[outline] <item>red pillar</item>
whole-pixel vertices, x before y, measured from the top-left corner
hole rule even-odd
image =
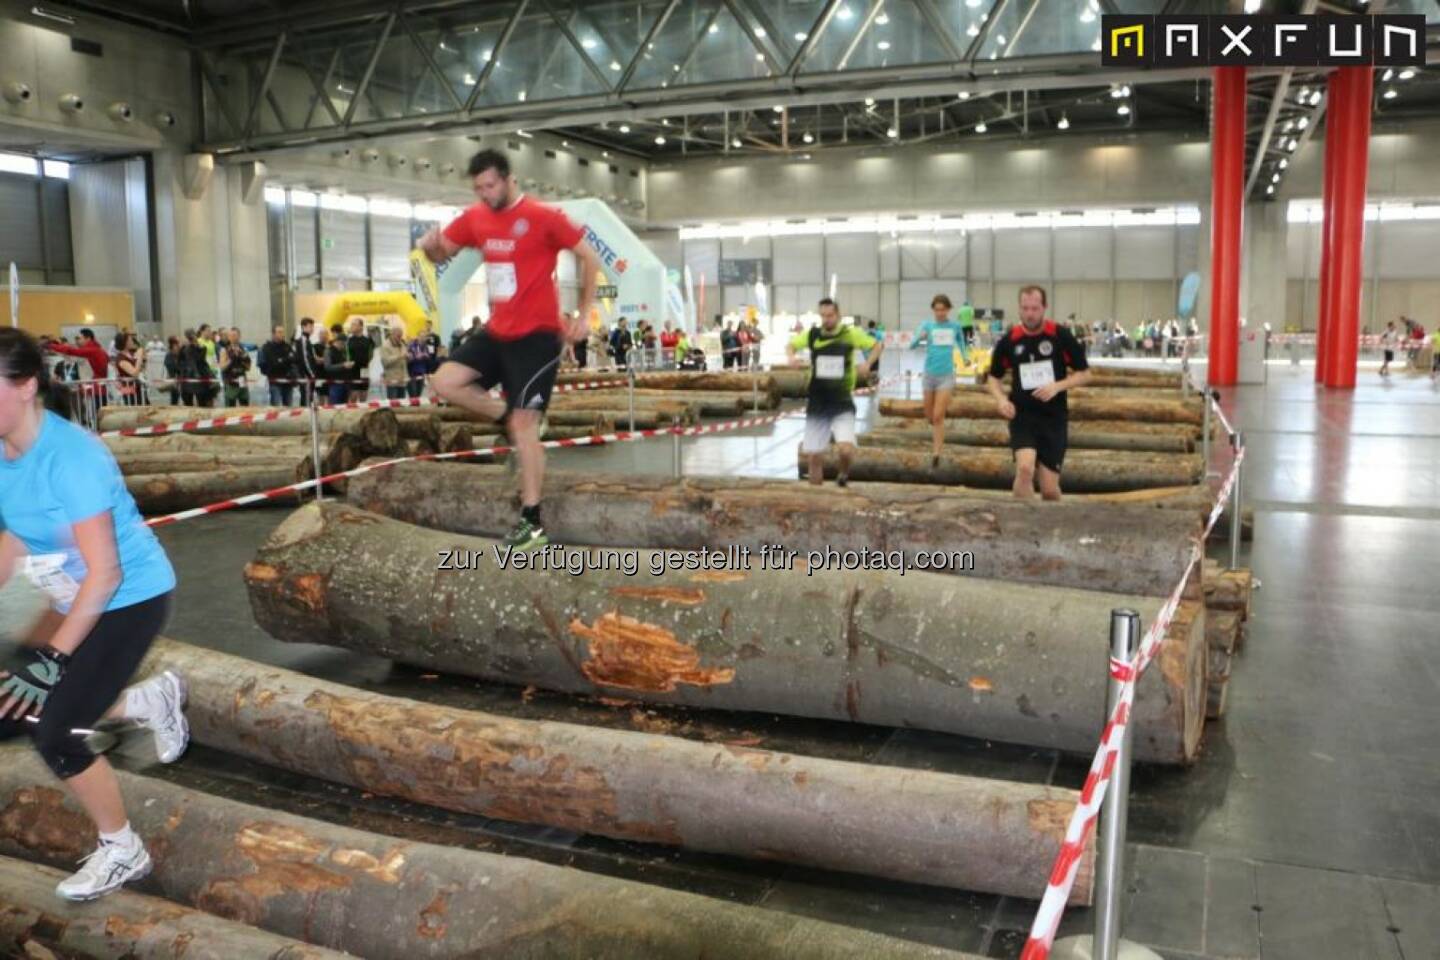
[[[1243,210],[1246,107],[1246,72],[1244,67],[1219,67],[1214,70],[1213,93],[1212,168],[1211,305],[1208,374],[1208,383],[1213,386],[1230,386],[1236,382],[1237,370]]]
[[[1332,337],[1330,324],[1332,295],[1330,287],[1332,254],[1331,233],[1334,223],[1334,203],[1336,184],[1338,132],[1341,125],[1338,120],[1344,85],[1336,81],[1339,73],[1331,73],[1328,84],[1328,98],[1324,148],[1321,242],[1318,307],[1316,330],[1316,350],[1315,383],[1324,384],[1326,377],[1326,356]]]
[[[1371,67],[1349,67],[1338,70],[1343,88],[1337,126],[1336,187],[1331,238],[1331,305],[1330,340],[1326,354],[1326,387],[1352,389],[1356,383],[1360,307],[1363,284],[1363,246],[1370,132],[1374,77]]]

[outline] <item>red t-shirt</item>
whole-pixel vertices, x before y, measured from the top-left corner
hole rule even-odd
[[[679,333],[674,331],[668,331],[660,333],[660,345],[666,349],[673,349],[678,345],[679,339]]]
[[[485,329],[490,336],[507,341],[542,332],[560,333],[562,326],[554,274],[558,252],[575,247],[585,236],[560,210],[523,196],[505,210],[497,212],[481,202],[467,209],[444,230],[444,236],[453,243],[478,249],[484,260],[491,314]]]

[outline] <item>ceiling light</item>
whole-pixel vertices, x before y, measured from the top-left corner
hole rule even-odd
[[[1131,95],[1131,87],[1127,84],[1122,86],[1121,90],[1123,96],[1128,97]]]
[[[998,45],[1003,46],[1005,45],[1007,41],[1005,35],[1001,34],[997,36],[997,41]]]
[[[733,148],[740,148],[742,145],[742,140],[738,137],[732,138],[731,144]]]
[[[1278,172],[1272,175],[1272,183],[1277,183],[1281,180],[1281,176]]]
[[[619,132],[623,134],[627,134],[631,132],[630,125],[622,124],[619,128]]]
[[[492,55],[492,50],[487,50],[482,53],[481,58],[480,58],[482,62],[487,62],[491,59]]]
[[[1267,195],[1273,195],[1275,192],[1275,185],[1271,184],[1272,185],[1267,185],[1266,192]]]
[[[962,91],[958,94],[959,100],[964,101],[970,99],[971,95],[970,91]]]
[[[1395,72],[1393,69],[1386,69],[1381,78],[1381,82],[1389,82],[1394,78]]]
[[[898,130],[894,126],[887,128],[886,134],[888,138],[894,139],[898,138],[899,134]]]
[[[518,101],[525,102],[527,97],[527,91],[521,90],[518,94]]]
[[[657,146],[661,146],[665,145],[667,141],[665,137],[662,135],[654,137],[654,142]]]
[[[1057,124],[1057,128],[1061,130],[1068,130],[1070,123],[1066,114],[1063,113]]]
[[[1082,12],[1079,19],[1083,23],[1092,23],[1096,18],[1095,13],[1087,6]]]
[[[877,48],[882,51],[886,51],[889,50],[891,45],[888,41],[882,40],[877,43]]]
[[[873,107],[877,101],[872,97],[868,97],[863,101],[867,107]]]
[[[760,62],[764,62],[764,54],[756,52],[755,59]]]
[[[988,126],[983,120],[974,127],[976,133],[982,134],[986,133],[988,129]]]
[[[888,14],[882,13],[873,21],[877,24],[883,26],[888,25],[889,21]]]
[[[807,132],[803,134],[802,139],[804,143],[809,144],[814,142],[814,137],[812,133]]]
[[[1245,0],[1243,9],[1245,14],[1252,14],[1258,12],[1262,4],[1262,0]]]
[[[1399,79],[1403,81],[1412,79],[1416,75],[1416,71],[1412,68],[1404,68],[1398,75]]]
[[[612,61],[610,64],[610,69],[617,72],[621,70],[622,68],[621,64],[617,61]]]
[[[516,131],[517,135],[526,138],[533,138],[534,134],[522,129],[517,129]]]
[[[756,37],[763,38],[766,36],[766,30],[762,27],[756,27],[754,32]]]
[[[597,46],[597,42],[595,39],[587,37],[582,42],[583,49],[592,50]]]
[[[681,70],[681,66],[678,64],[674,64],[673,66],[673,70],[674,72],[678,72]]]
[[[975,23],[971,23],[966,32],[969,37],[975,37],[979,35],[980,29],[979,25]]]
[[[1131,111],[1129,105],[1125,103],[1121,103],[1117,108],[1117,114],[1122,116],[1129,115]]]
[[[1392,87],[1386,89],[1382,95],[1384,99],[1388,100],[1396,98],[1398,95],[1397,91]]]
[[[1098,36],[1093,42],[1091,47],[1092,51],[1101,51],[1101,41]]]
[[[804,32],[797,32],[794,36],[795,41],[802,43],[808,38],[808,34]]]
[[[567,140],[563,141],[562,142],[562,147],[567,148],[571,147],[570,146],[570,142]]]
[[[837,12],[838,18],[843,21],[848,21],[853,18],[853,13],[848,6],[841,6]]]
[[[1288,132],[1292,130],[1295,125],[1295,121],[1291,120],[1287,120],[1282,128],[1282,132]]]
[[[1317,88],[1311,95],[1310,101],[1312,105],[1317,105],[1321,102],[1323,95],[1321,91]]]
[[[1113,87],[1110,91],[1110,96],[1117,99],[1125,96],[1120,87]]]
[[[715,34],[719,32],[719,25],[715,23],[711,23],[709,27],[707,32],[710,34]]]
[[[1288,158],[1280,158],[1278,165],[1280,170],[1284,170],[1288,168]]]
[[[611,156],[610,151],[602,151],[602,158],[610,158]]]
[[[1287,151],[1294,152],[1297,147],[1297,141],[1295,138],[1291,138],[1288,142],[1286,146]]]
[[[966,6],[970,8],[974,8],[979,6],[982,0],[966,0]]]
[[[784,112],[785,108],[781,105],[777,105],[772,108],[774,113],[780,114]]]
[[[1304,116],[1299,119],[1297,123],[1298,128],[1303,131],[1308,127],[1310,121],[1308,116]]]
[[[670,126],[670,121],[666,118],[662,118],[660,122],[665,126]]]
[[[472,74],[467,72],[464,76],[464,83],[467,85],[474,86],[477,82],[476,77]]]

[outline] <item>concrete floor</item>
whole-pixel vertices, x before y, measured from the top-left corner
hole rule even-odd
[[[1440,590],[1440,392],[1426,380],[1364,376],[1354,394],[1317,391],[1307,368],[1271,367],[1269,386],[1239,388],[1224,399],[1249,439],[1247,498],[1257,511],[1254,553],[1244,557],[1262,579],[1247,645],[1235,668],[1228,718],[1209,726],[1204,756],[1192,771],[1136,769],[1131,804],[1127,934],[1171,958],[1341,960],[1440,958],[1440,688]],[[1018,957],[1035,903],[701,855],[530,828],[391,803],[196,748],[179,766],[155,773],[207,789],[373,830],[511,852],[998,957]],[[458,680],[425,681],[414,671],[371,658],[275,642],[254,626],[240,582],[240,568],[284,513],[259,510],[221,514],[165,528],[159,532],[180,574],[179,600],[169,635],[370,689],[516,715],[655,729],[692,738],[759,736],[769,749],[1079,787],[1088,760],[937,734],[771,717],[657,709],[638,713],[541,693],[526,702],[515,688]],[[755,431],[686,441],[682,453],[686,473],[793,477],[799,419]],[[559,452],[551,462],[568,467],[627,472],[670,472],[670,440]],[[1069,913],[1061,932],[1089,930],[1088,910]]]

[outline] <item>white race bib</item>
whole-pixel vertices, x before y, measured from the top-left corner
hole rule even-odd
[[[486,262],[486,272],[488,299],[491,303],[508,301],[516,295],[518,287],[515,264],[507,262],[498,262],[494,263]]]
[[[22,571],[26,577],[35,587],[61,606],[68,606],[78,593],[79,585],[64,569],[64,564],[67,558],[65,553],[25,556],[20,562]]]
[[[1055,382],[1054,369],[1053,363],[1049,360],[1044,360],[1020,364],[1018,368],[1020,376],[1021,388],[1026,391],[1032,391],[1044,386]]]
[[[816,358],[815,375],[817,379],[828,380],[839,380],[845,377],[845,358],[841,356],[829,355],[823,355]]]
[[[945,329],[936,329],[931,332],[930,340],[932,344],[937,347],[954,347],[955,343],[955,334],[953,330]]]

